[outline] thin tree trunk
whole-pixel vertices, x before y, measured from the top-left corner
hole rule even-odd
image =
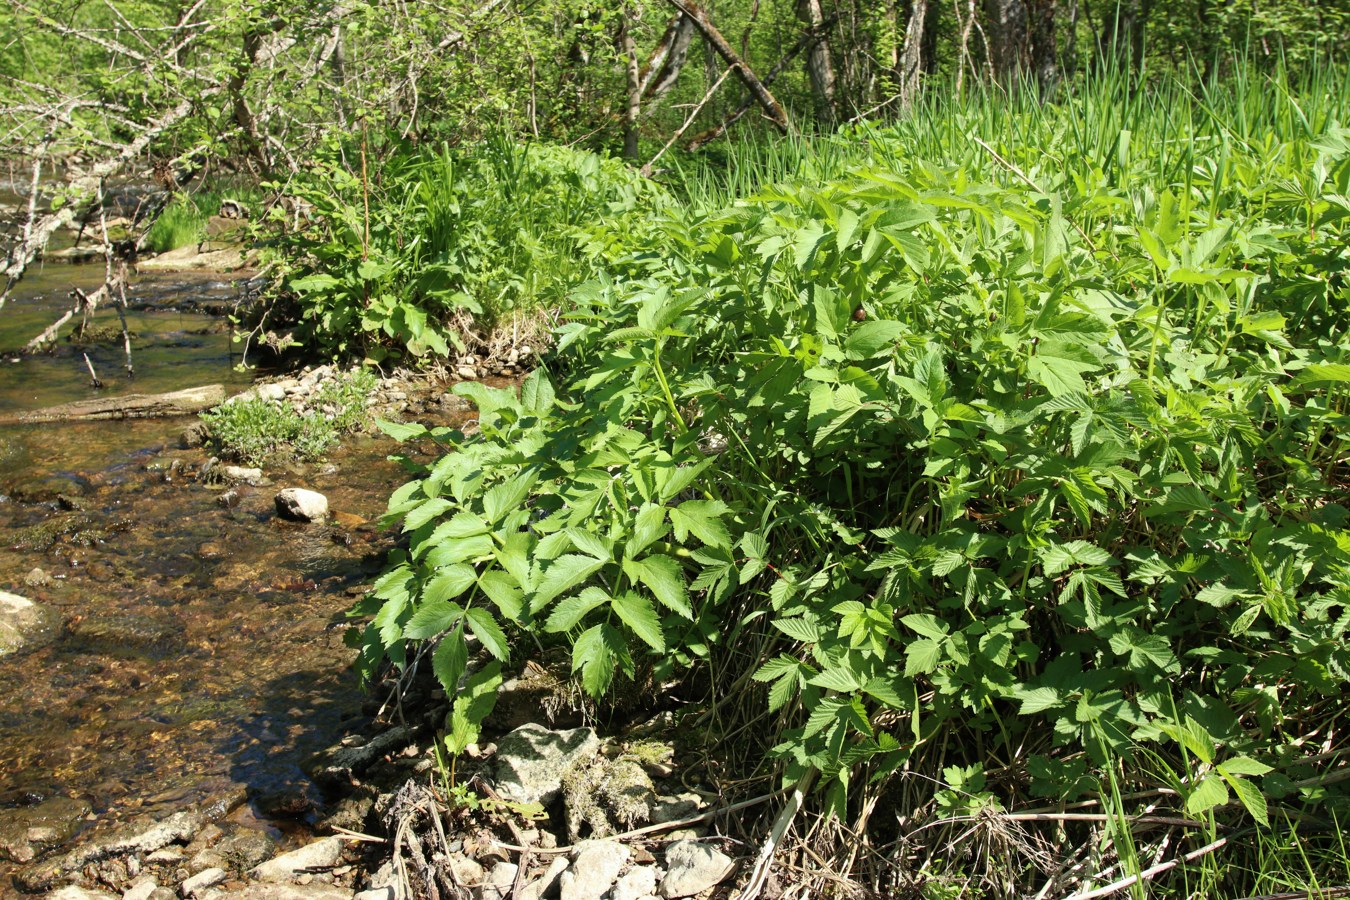
[[[1008,86],[1024,67],[1028,27],[1028,15],[1024,0],[984,0],[986,31],[990,60],[996,79]]]
[[[733,69],[756,101],[779,129],[787,131],[790,124],[786,112],[762,81],[758,78],[750,67],[730,45],[712,23],[706,12],[691,0],[668,0],[675,8],[689,17],[708,43]]]
[[[834,122],[836,110],[836,77],[828,39],[822,37],[809,48],[806,59],[806,67],[812,87],[817,121],[828,126]],[[815,32],[820,26],[824,19],[819,0],[798,0],[798,14],[810,32]]]
[[[910,14],[900,55],[900,99],[902,107],[909,109],[918,96],[920,87],[920,76],[923,69],[922,47],[925,30],[925,22],[928,10],[928,0],[912,0]]]
[[[638,122],[642,104],[642,88],[636,43],[632,35],[632,16],[631,11],[626,12],[619,26],[618,40],[625,66],[627,94],[624,119],[624,158],[634,161],[638,158],[639,146]]]
[[[644,70],[641,77],[641,91],[645,100],[654,101],[660,98],[675,84],[686,61],[695,28],[691,19],[682,13],[676,13],[672,18]]]

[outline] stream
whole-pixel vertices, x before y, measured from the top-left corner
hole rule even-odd
[[[303,759],[363,722],[363,696],[348,668],[354,652],[344,646],[345,611],[383,563],[389,539],[370,522],[382,514],[389,492],[403,480],[386,440],[355,438],[324,462],[269,474],[272,485],[237,488],[239,502],[230,508],[219,502],[224,486],[200,484],[189,476],[204,460],[204,450],[179,450],[179,438],[190,419],[0,427],[0,588],[57,608],[66,623],[56,641],[34,651],[0,658],[0,814],[66,796],[89,806],[80,826],[86,838],[138,814],[164,815],[195,801],[246,794],[233,819],[299,840],[324,802],[300,770]],[[118,319],[111,309],[99,310],[94,327],[118,331],[84,348],[61,341],[53,352],[23,357],[15,351],[69,307],[68,291],[101,283],[102,266],[48,265],[31,273],[0,317],[0,413],[12,413],[101,395],[160,392],[219,382],[235,393],[250,384],[224,318],[186,310],[229,308],[240,288],[216,275],[139,278],[128,293],[135,379],[126,377]],[[326,494],[334,513],[329,524],[299,525],[275,517],[272,496],[286,485],[308,487]],[[12,867],[0,846],[0,895],[9,895]],[[106,387],[95,393],[83,357],[85,352]]]

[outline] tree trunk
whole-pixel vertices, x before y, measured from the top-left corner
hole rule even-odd
[[[1026,0],[1029,18],[1029,54],[1031,67],[1043,96],[1048,94],[1055,86],[1058,81],[1060,69],[1059,54],[1056,33],[1056,8],[1058,0]]]
[[[835,121],[836,107],[836,77],[828,40],[822,37],[811,46],[806,57],[806,67],[812,87],[817,121],[823,125],[829,126]],[[798,0],[798,15],[807,27],[808,31],[813,33],[820,29],[824,19],[819,0]]]
[[[644,99],[650,102],[659,99],[675,84],[687,58],[695,28],[691,19],[682,13],[677,13],[672,19],[643,71],[641,78],[641,90]]]
[[[996,79],[1005,85],[1009,85],[1024,68],[1028,29],[1028,13],[1024,0],[984,0],[984,7],[990,62]]]
[[[920,76],[923,69],[922,47],[929,0],[912,0],[909,20],[906,29],[899,64],[899,93],[901,104],[906,109],[910,108],[918,95],[920,87]]]
[[[636,43],[632,35],[632,18],[631,10],[626,12],[620,23],[618,33],[618,41],[625,67],[626,83],[626,97],[624,121],[624,158],[634,162],[638,158],[639,146],[638,120],[641,112],[642,98],[642,88]]]

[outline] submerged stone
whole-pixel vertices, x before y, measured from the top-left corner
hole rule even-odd
[[[0,591],[0,657],[40,647],[55,639],[60,622],[60,616],[53,609],[16,594]]]

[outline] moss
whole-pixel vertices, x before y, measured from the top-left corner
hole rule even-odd
[[[584,836],[599,838],[628,830],[650,819],[652,805],[656,796],[653,784],[640,759],[630,752],[611,760],[604,756],[577,764],[563,776],[563,788],[570,839],[576,840]]]

